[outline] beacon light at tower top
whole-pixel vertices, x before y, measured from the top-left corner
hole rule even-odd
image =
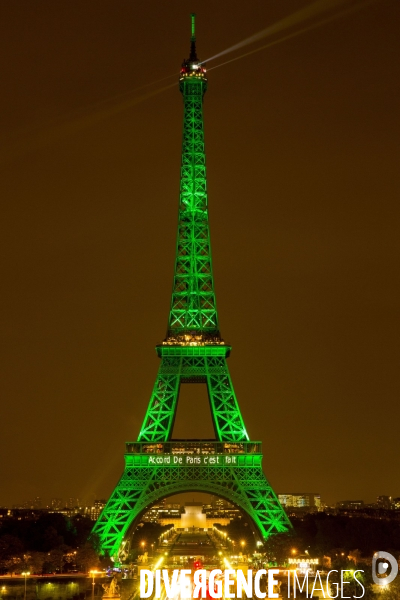
[[[180,80],[190,77],[191,78],[200,78],[206,81],[206,70],[204,66],[200,62],[197,57],[196,47],[195,26],[195,15],[196,14],[192,13],[191,18],[191,23],[192,25],[191,30],[192,34],[191,39],[191,49],[189,59],[185,59],[182,65],[180,73]]]

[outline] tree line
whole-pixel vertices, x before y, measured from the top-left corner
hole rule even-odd
[[[100,555],[100,545],[98,537],[92,534],[93,521],[87,517],[79,515],[69,518],[60,513],[45,513],[29,518],[19,515],[11,517],[5,517],[0,520],[0,574],[18,574],[28,571],[33,574],[41,574],[79,572],[87,572],[92,569],[109,567],[112,563],[109,557]],[[135,560],[139,554],[151,551],[156,546],[159,535],[170,527],[151,523],[141,523],[136,528],[130,545],[129,560]]]
[[[0,574],[11,573],[20,573],[26,571],[36,574],[75,571],[73,570],[87,571],[91,568],[95,568],[99,563],[98,544],[96,538],[89,536],[94,523],[89,518],[79,515],[69,518],[59,513],[43,513],[37,518],[7,517],[2,519],[0,523]]]

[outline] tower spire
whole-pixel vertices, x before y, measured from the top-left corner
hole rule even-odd
[[[174,345],[193,345],[224,344],[220,336],[214,287],[209,226],[203,115],[203,97],[207,87],[206,71],[197,58],[195,43],[195,15],[191,14],[192,22],[191,51],[189,59],[184,60],[180,75],[180,88],[184,102],[184,119],[180,184],[180,195],[175,269],[167,336],[163,344]]]

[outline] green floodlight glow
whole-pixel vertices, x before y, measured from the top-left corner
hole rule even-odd
[[[203,114],[203,97],[208,85],[203,67],[198,66],[195,45],[195,14],[192,14],[191,58],[183,63],[180,78],[180,88],[184,102],[184,116],[177,242],[173,286],[166,339],[156,348],[161,361],[153,390],[137,441],[127,444],[124,472],[92,531],[99,536],[102,554],[108,552],[116,564],[126,559],[124,540],[147,507],[167,496],[187,491],[208,492],[226,499],[240,508],[250,516],[264,540],[274,533],[289,531],[291,525],[262,469],[261,443],[250,441],[234,390],[227,363],[231,347],[224,342],[220,333],[214,286],[209,225]],[[206,383],[216,441],[171,440],[181,383],[200,383]]]

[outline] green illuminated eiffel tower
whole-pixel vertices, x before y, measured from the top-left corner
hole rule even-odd
[[[288,531],[291,525],[262,470],[261,443],[249,440],[231,380],[226,360],[231,349],[220,336],[213,279],[208,212],[202,102],[207,86],[206,70],[197,58],[193,14],[192,16],[191,52],[180,71],[180,88],[184,102],[184,121],[176,261],[167,337],[157,348],[161,363],[145,417],[137,441],[126,444],[125,470],[93,530],[100,538],[102,552],[107,552],[117,560],[124,558],[124,548],[134,525],[146,509],[164,497],[187,491],[208,492],[227,499],[244,511],[253,522],[261,539],[266,539],[273,533]],[[195,383],[206,382],[215,434],[215,440],[171,440],[181,383]]]

